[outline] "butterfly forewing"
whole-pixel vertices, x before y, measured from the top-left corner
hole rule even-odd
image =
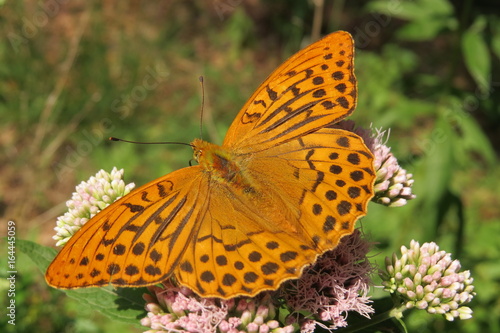
[[[303,135],[343,119],[353,111],[356,103],[356,82],[353,70],[353,56],[354,50],[352,38],[347,32],[336,32],[325,37],[321,40],[300,51],[285,62],[269,76],[242,108],[229,129],[223,144],[243,153],[259,151]]]
[[[90,220],[73,236],[59,253],[46,272],[46,280],[50,285],[60,288],[72,288],[112,284],[118,286],[139,286],[150,285],[164,280],[171,275],[187,245],[186,240],[194,236],[196,222],[206,208],[207,179],[205,175],[199,171],[200,167],[196,166],[176,171],[143,186],[114,203]]]

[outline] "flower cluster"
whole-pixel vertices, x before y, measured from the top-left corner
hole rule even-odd
[[[248,332],[313,332],[316,326],[333,329],[347,326],[346,318],[348,313],[353,311],[367,317],[374,309],[368,304],[372,302],[367,295],[370,283],[369,275],[373,270],[366,256],[370,248],[369,243],[361,237],[361,233],[357,230],[351,235],[344,237],[338,247],[325,253],[313,266],[306,268],[299,279],[287,282],[277,292],[264,292],[253,298],[239,297],[228,300],[222,300],[211,298],[201,298],[187,289],[176,287],[166,282],[163,288],[155,287],[148,288],[153,295],[146,294],[144,297],[148,303],[146,307],[148,312],[147,316],[140,323],[152,329],[146,332],[178,331],[195,332],[227,332],[231,333]],[[279,321],[278,307],[290,315],[285,320]]]
[[[124,173],[123,169],[119,170],[115,167],[110,173],[101,170],[86,182],[81,182],[76,188],[76,192],[73,193],[72,199],[66,202],[68,210],[65,214],[57,218],[56,234],[52,237],[57,241],[56,245],[61,246],[65,244],[73,234],[91,218],[100,211],[121,197],[129,193],[135,186],[132,182],[126,186],[122,178]]]
[[[406,170],[399,166],[398,161],[390,151],[390,148],[383,144],[381,139],[385,132],[378,132],[373,149],[374,157],[374,167],[377,175],[374,187],[375,196],[372,200],[381,204],[392,207],[397,207],[405,205],[408,201],[416,197],[412,192],[412,186],[414,181],[411,173],[407,173]]]
[[[144,333],[163,332],[218,332],[225,333],[256,332],[293,333],[295,328],[291,325],[282,325],[276,319],[277,309],[271,298],[271,293],[262,293],[259,297],[251,298],[242,297],[225,300],[214,298],[201,298],[188,289],[177,287],[166,281],[162,287],[153,286],[148,288],[151,294],[145,294],[147,316],[141,320],[141,325],[152,328]]]
[[[301,327],[301,332],[306,333],[313,332],[317,325],[330,330],[348,326],[346,319],[349,312],[355,312],[368,318],[374,311],[370,304],[372,300],[367,296],[371,282],[370,276],[373,271],[372,266],[368,260],[367,255],[371,247],[369,242],[364,238],[359,230],[355,230],[353,234],[344,237],[336,248],[326,252],[320,256],[314,265],[306,268],[300,278],[289,282],[282,287],[278,291],[293,316],[299,313],[308,315],[304,317],[300,317],[298,321]]]
[[[423,309],[432,314],[443,314],[447,320],[451,321],[456,318],[463,319],[469,319],[472,315],[472,309],[463,305],[470,302],[475,294],[472,278],[469,271],[460,272],[460,261],[451,259],[451,254],[441,251],[435,243],[424,243],[421,247],[417,241],[412,241],[409,249],[404,246],[401,247],[401,259],[394,254],[392,259],[386,257],[386,272],[382,272],[383,284],[386,290],[399,296],[406,308],[414,308]]]

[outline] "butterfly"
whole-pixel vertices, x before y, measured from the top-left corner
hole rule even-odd
[[[97,286],[139,287],[157,284],[169,278],[205,297],[231,298],[237,296],[252,296],[264,290],[275,290],[286,280],[298,278],[305,267],[315,262],[319,255],[336,247],[342,237],[352,233],[357,219],[365,215],[368,203],[372,197],[374,179],[373,156],[360,137],[353,133],[332,126],[352,113],[356,105],[357,91],[353,60],[354,52],[353,39],[349,33],[340,31],[329,35],[298,52],[282,64],[263,82],[246,103],[233,121],[222,144],[217,145],[196,138],[191,144],[198,164],[175,171],[152,181],[116,201],[88,221],[69,241],[49,266],[45,276],[47,283],[53,287],[67,289]]]

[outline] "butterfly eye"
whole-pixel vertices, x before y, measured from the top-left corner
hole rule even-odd
[[[201,149],[200,149],[195,149],[193,153],[193,157],[199,164],[200,157],[201,159],[202,151]]]

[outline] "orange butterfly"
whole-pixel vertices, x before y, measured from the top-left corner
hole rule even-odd
[[[374,170],[372,165],[373,157],[361,138],[351,132],[329,127],[352,113],[356,104],[356,81],[353,71],[353,40],[349,33],[340,31],[331,34],[297,53],[285,62],[266,79],[243,107],[233,122],[221,146],[196,139],[191,143],[198,165],[180,169],[142,186],[109,206],[85,224],[69,241],[52,262],[46,273],[46,280],[50,286],[68,289],[112,284],[121,287],[135,287],[152,285],[171,278],[205,297],[229,298],[240,295],[252,296],[263,290],[273,290],[286,280],[299,277],[304,267],[314,262],[320,254],[335,247],[341,238],[353,232],[356,220],[366,214],[367,204],[373,195]]]

